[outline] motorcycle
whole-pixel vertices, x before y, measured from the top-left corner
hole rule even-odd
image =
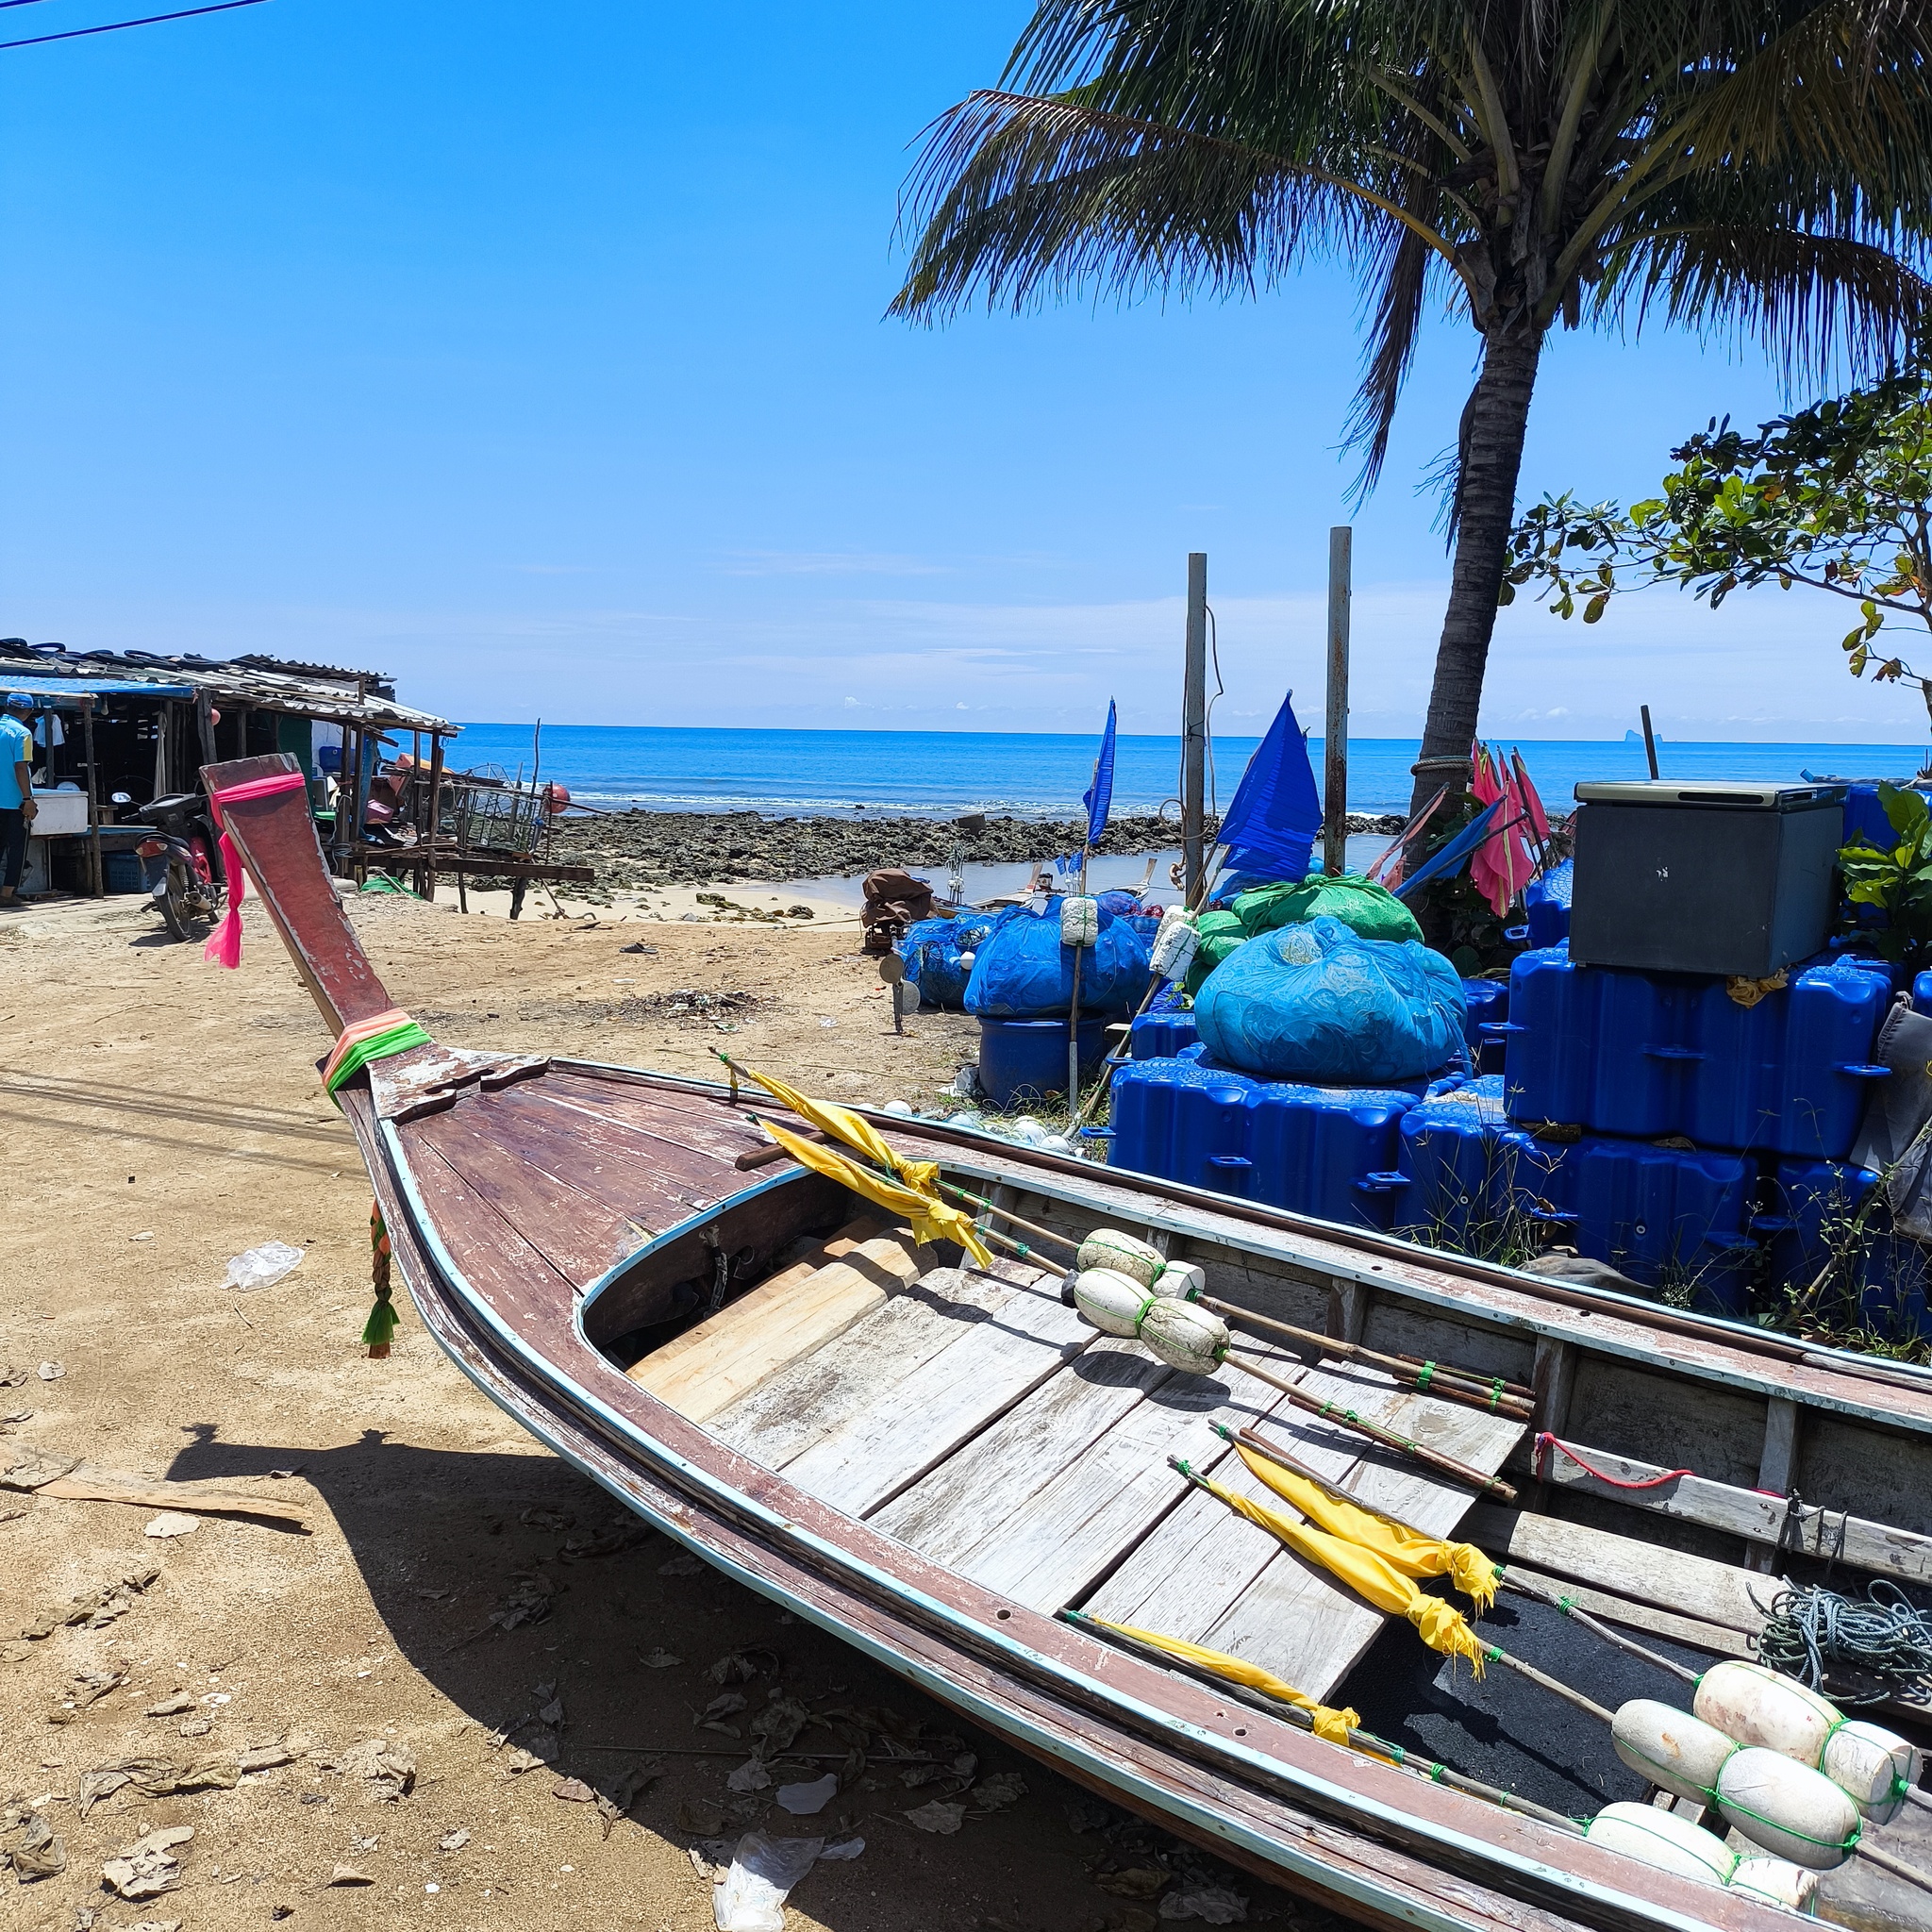
[[[174,938],[184,941],[202,936],[190,928],[192,923],[213,924],[223,913],[225,882],[220,875],[218,836],[204,794],[176,794],[160,798],[135,810],[132,818],[154,827],[153,835],[140,841],[135,849],[142,863],[142,885]]]

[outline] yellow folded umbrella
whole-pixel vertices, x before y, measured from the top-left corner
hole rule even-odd
[[[827,1146],[806,1141],[766,1120],[760,1123],[773,1139],[797,1160],[905,1220],[920,1244],[946,1239],[958,1242],[983,1268],[993,1260],[968,1215],[916,1190],[865,1169]]]
[[[1255,1690],[1309,1713],[1314,1734],[1335,1743],[1349,1744],[1349,1732],[1359,1727],[1361,1720],[1353,1708],[1338,1709],[1324,1706],[1260,1667],[1229,1654],[1223,1653],[1179,1639],[1089,1616],[1086,1621],[1192,1663],[1219,1676]]]
[[[846,1108],[803,1095],[788,1084],[746,1067],[742,1071],[791,1110],[862,1155],[922,1193],[932,1194],[938,1172],[938,1163],[903,1160],[871,1124]]]
[[[1404,1575],[1417,1579],[1446,1574],[1482,1610],[1492,1605],[1500,1583],[1496,1568],[1475,1545],[1432,1537],[1385,1517],[1364,1506],[1336,1496],[1322,1486],[1277,1464],[1238,1441],[1233,1445],[1250,1473],[1323,1530],[1379,1555]]]
[[[1451,1605],[1422,1591],[1383,1556],[1323,1530],[1294,1521],[1190,1470],[1192,1479],[1238,1513],[1275,1536],[1286,1547],[1333,1574],[1374,1607],[1410,1622],[1425,1643],[1440,1654],[1467,1657],[1480,1678],[1489,1654],[1461,1613]]]

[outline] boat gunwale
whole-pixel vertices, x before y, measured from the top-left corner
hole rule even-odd
[[[1041,1623],[1049,1636],[1061,1626],[1021,1605],[1009,1604],[942,1565],[928,1565],[908,1547],[903,1556],[947,1575],[964,1594],[986,1597],[989,1614],[978,1619],[860,1554],[852,1544],[891,1541],[861,1520],[845,1517],[757,1464],[764,1483],[796,1500],[794,1509],[779,1509],[652,1433],[658,1419],[637,1420],[613,1407],[497,1313],[448,1250],[422,1196],[398,1123],[375,1123],[391,1175],[444,1288],[539,1384],[575,1409],[607,1441],[651,1465],[659,1479],[695,1499],[709,1513],[746,1518],[761,1540],[797,1547],[801,1561],[842,1574],[847,1587],[886,1601],[891,1615],[916,1616],[936,1627],[940,1641],[1033,1682],[1036,1690],[1102,1710],[1164,1748],[1259,1786],[1281,1785],[1332,1826],[1354,1831],[1367,1815],[1394,1841],[1421,1836],[1434,1856],[1508,1874],[1515,1887],[1552,1887],[1569,1900],[1557,1909],[1574,1913],[1579,1900],[1611,1927],[1641,1923],[1685,1932],[1715,1923],[1636,1897],[1587,1874],[1463,1831],[1430,1815],[1431,1800],[1449,1799],[1453,1810],[1482,1802],[1426,1785],[1371,1757],[1350,1755],[1370,1786],[1397,1777],[1421,1805],[1400,1805],[1354,1784],[1338,1782],[1296,1760],[1314,1742],[1278,1721],[1262,1718],[1284,1747],[1272,1756],[1131,1695],[994,1625]],[[737,1463],[744,1458],[633,1383],[630,1394],[718,1459]],[[573,1293],[568,1330],[591,1362],[622,1374],[582,1330],[582,1297]],[[1553,1835],[1549,1826],[1497,1807],[1489,1822],[1507,1824],[1512,1834]],[[1171,1695],[1192,1702],[1184,1680],[1126,1658]],[[845,1527],[843,1541],[811,1529],[801,1518],[836,1515]],[[1482,1881],[1523,1902],[1521,1891],[1490,1876]],[[710,1220],[739,1196],[728,1196],[695,1219]],[[742,1197],[763,1192],[771,1183],[760,1183]],[[1244,1724],[1260,1715],[1242,1709]]]
[[[1099,1169],[1073,1158],[999,1141],[968,1130],[856,1106],[850,1108],[888,1136],[940,1141],[966,1158],[948,1163],[984,1175],[990,1184],[1013,1184],[1018,1168],[1035,1191],[1066,1205],[1084,1205],[1075,1190],[1033,1185],[1036,1175],[1172,1203],[1183,1214],[1202,1214],[1221,1224],[1208,1229],[1134,1207],[1131,1217],[1154,1227],[1277,1260],[1456,1315],[1469,1327],[1488,1326],[1571,1343],[1582,1349],[1769,1398],[1785,1399],[1908,1434],[1932,1436],[1932,1383],[1881,1381],[1872,1370],[1896,1366],[1849,1351],[1813,1347],[1746,1324],[1674,1308],[1610,1290],[1585,1288],[1357,1229],[1124,1170]],[[1433,1272],[1542,1305],[1548,1312],[1501,1307],[1385,1272],[1296,1250],[1268,1237],[1300,1234],[1342,1248],[1366,1249],[1410,1269]],[[660,1086],[732,1104],[725,1085],[614,1064],[553,1057],[552,1066],[650,1087]],[[1806,1371],[1922,1400],[1923,1413],[1789,1378]],[[1664,1340],[1673,1336],[1726,1350],[1746,1360],[1732,1365],[1668,1351]],[[1600,1312],[1647,1332],[1627,1339],[1579,1325]],[[581,1291],[586,1302],[649,1250],[641,1248]],[[715,1216],[731,1195],[657,1237],[659,1241]],[[742,1097],[747,1110],[783,1114],[778,1103]],[[1567,1322],[1557,1310],[1577,1310]]]

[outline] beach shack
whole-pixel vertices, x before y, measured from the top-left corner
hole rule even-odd
[[[311,806],[337,871],[363,866],[372,787],[384,764],[408,758],[407,772],[420,774],[425,827],[436,824],[445,745],[458,726],[397,702],[393,679],[386,675],[250,655],[227,660],[138,651],[85,651],[0,639],[0,691],[34,699],[35,791],[41,809],[29,845],[25,890],[94,892],[139,890],[139,870],[132,848],[147,828],[130,821],[135,808],[170,794],[198,791],[200,767],[209,762],[277,752],[292,754],[310,781]]]

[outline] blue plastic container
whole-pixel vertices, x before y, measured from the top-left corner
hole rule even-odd
[[[1587,1136],[1573,1144],[1556,1144],[1517,1135],[1510,1183],[1517,1210],[1586,1257],[1604,1261],[1653,1290],[1689,1290],[1692,1307],[1735,1317],[1748,1312],[1758,1253],[1751,1229],[1758,1177],[1756,1161],[1740,1154],[1660,1148],[1644,1141]]]
[[[1415,1106],[1415,1094],[1391,1089],[1327,1088],[1257,1079],[1197,1058],[1131,1061],[1117,1074],[1113,1087],[1111,1164],[1327,1220],[1388,1229],[1407,1181],[1395,1168],[1401,1118]]]
[[[1843,808],[1843,836],[1840,843],[1849,844],[1859,839],[1883,850],[1895,846],[1899,840],[1879,800],[1876,783],[1858,782],[1848,785]]]
[[[1730,997],[1723,980],[1576,967],[1560,947],[1524,954],[1512,969],[1509,1019],[1504,1024],[1507,1108],[1512,1120],[1569,1123],[1603,1133],[1646,1138],[1682,1134],[1703,1146],[1840,1158],[1852,1145],[1871,1079],[1885,1075],[1869,1062],[1875,1034],[1890,997],[1890,974],[1846,958],[1807,967],[1748,1009]]]
[[[987,1099],[998,1109],[1067,1092],[1068,1023],[1066,1019],[1001,1019],[982,1016],[978,1078]],[[1081,1078],[1085,1080],[1096,1073],[1106,1051],[1106,1028],[1112,1022],[1104,1014],[1082,1020],[1078,1027]]]
[[[1131,1034],[1131,1058],[1135,1060],[1171,1058],[1198,1042],[1193,1015],[1191,1011],[1151,1011],[1138,1017],[1133,1023]]]
[[[1529,945],[1534,948],[1548,948],[1566,941],[1569,937],[1574,861],[1567,859],[1533,879],[1522,894],[1527,920]]]
[[[1465,1008],[1465,1036],[1472,1061],[1480,1074],[1504,1074],[1507,1055],[1507,1035],[1485,1030],[1502,1025],[1508,1018],[1509,990],[1508,982],[1482,979],[1462,980]]]
[[[1911,989],[1911,1003],[1915,1011],[1923,1015],[1932,1016],[1932,972],[1922,972],[1913,978]]]
[[[1453,1078],[1438,1082],[1401,1120],[1397,1168],[1409,1181],[1400,1199],[1395,1229],[1412,1239],[1479,1255],[1494,1251],[1507,1228],[1517,1149],[1527,1138],[1508,1127],[1504,1108],[1504,1076],[1497,1074],[1472,1079]]]
[[[1863,1280],[1860,1315],[1879,1334],[1896,1341],[1932,1333],[1927,1308],[1928,1260],[1926,1247],[1894,1231],[1883,1204],[1871,1208],[1861,1230],[1853,1224],[1880,1178],[1874,1171],[1836,1161],[1787,1158],[1775,1163],[1767,1189],[1768,1209],[1754,1224],[1768,1241],[1767,1278],[1772,1288],[1803,1293],[1832,1259],[1832,1249],[1857,1241],[1857,1268]]]

